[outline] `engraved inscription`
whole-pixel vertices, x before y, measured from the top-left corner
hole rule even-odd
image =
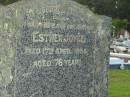
[[[34,61],[33,65],[36,67],[44,67],[57,66],[64,66],[62,65],[67,66],[79,65],[83,64],[82,63],[81,59],[56,59],[50,60],[46,60],[42,59],[44,60],[38,60]]]
[[[78,43],[76,42],[81,43],[85,43],[86,41],[86,37],[83,35],[66,35],[58,34],[54,34],[50,33],[52,34],[48,34],[36,32],[34,33],[33,34],[33,42],[50,42],[48,43],[52,42],[50,43],[54,42],[57,43],[55,42],[68,43]]]
[[[77,55],[82,54],[87,54],[87,52],[88,54],[87,49],[81,48],[71,48],[73,49],[69,48],[47,48],[49,47],[41,48],[30,48],[26,47],[25,50],[24,54],[25,52],[25,54],[38,55],[40,54],[45,55],[50,55],[55,54],[59,55],[57,54],[62,55],[63,54],[64,55],[68,55],[73,54]]]

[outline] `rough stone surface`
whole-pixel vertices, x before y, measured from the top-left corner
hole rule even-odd
[[[15,3],[5,7],[0,7],[0,97],[107,97],[107,66],[109,54],[110,27],[111,23],[111,19],[107,17],[103,16],[99,16],[94,14],[87,8],[73,1],[69,0],[22,0],[22,1]]]

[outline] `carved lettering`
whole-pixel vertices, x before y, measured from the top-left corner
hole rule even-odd
[[[57,43],[57,42],[64,43],[85,43],[86,41],[86,37],[83,35],[69,35],[55,34],[49,33],[51,34],[42,33],[38,32],[34,32],[36,33],[33,33],[32,37],[33,35],[33,42],[42,42]]]
[[[81,59],[66,59],[58,58],[60,59],[47,60],[43,59],[41,60],[37,60],[33,62],[33,66],[36,67],[41,67],[39,68],[44,67],[57,66],[70,66],[77,65],[81,65],[82,63]]]

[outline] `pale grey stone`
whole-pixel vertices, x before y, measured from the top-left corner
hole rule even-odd
[[[1,8],[0,9],[1,13],[0,14],[0,69],[0,97],[107,97],[107,67],[109,56],[109,46],[110,36],[111,20],[109,17],[96,15],[91,12],[88,8],[73,1],[69,0],[22,0],[18,2]]]

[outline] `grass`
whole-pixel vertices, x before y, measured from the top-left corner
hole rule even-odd
[[[130,54],[130,52],[127,52],[127,54]]]
[[[130,97],[130,70],[110,70],[109,73],[109,97]]]
[[[130,52],[124,52],[124,54],[130,54]]]

